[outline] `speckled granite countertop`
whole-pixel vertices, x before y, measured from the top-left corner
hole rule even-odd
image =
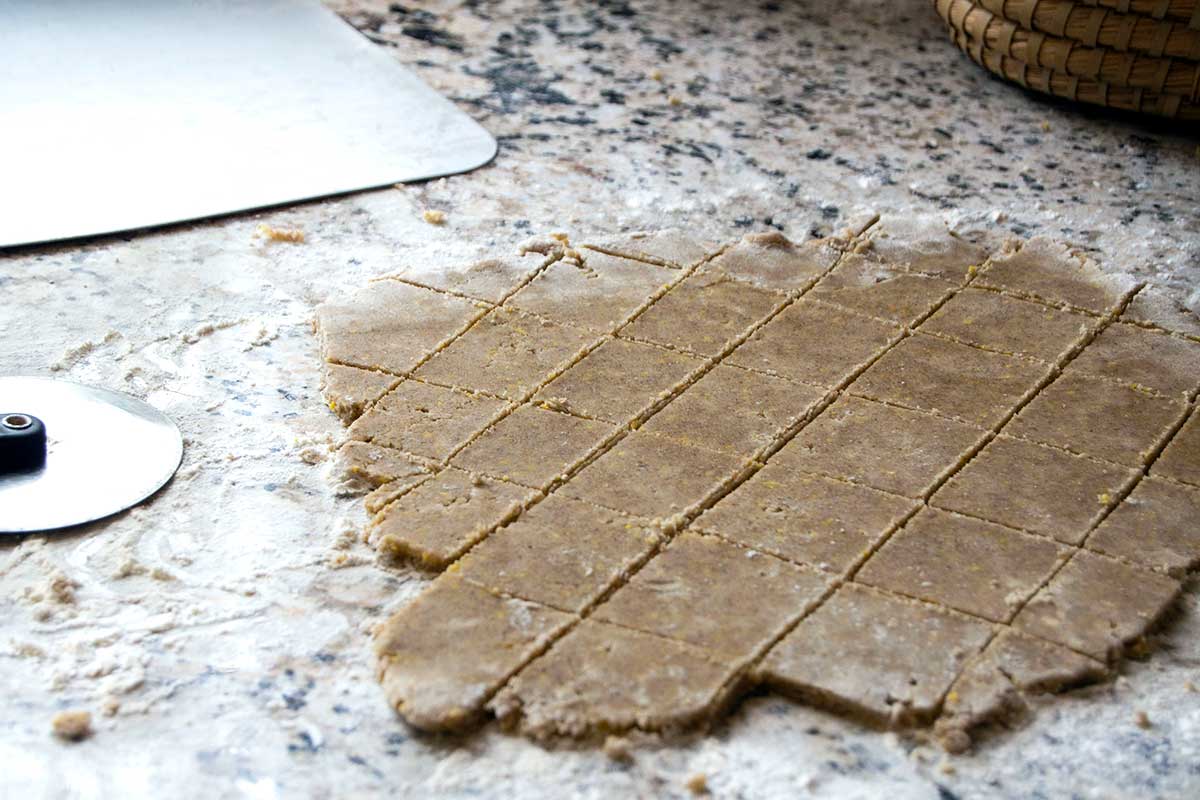
[[[702,772],[717,797],[1194,797],[1200,794],[1200,694],[1187,688],[1200,664],[1200,601],[1194,581],[1152,659],[1128,664],[1116,682],[1049,702],[1020,725],[951,760],[916,740],[880,734],[771,696],[751,697],[710,736],[639,752],[628,765],[588,750],[546,749],[492,730],[465,740],[417,736],[391,715],[371,677],[366,629],[421,588],[420,575],[377,567],[366,550],[333,548],[364,522],[356,500],[335,493],[324,465],[341,428],[320,402],[318,359],[308,323],[316,303],[406,261],[438,262],[555,229],[584,234],[681,225],[721,239],[773,227],[794,238],[827,234],[870,211],[941,216],[959,230],[1051,235],[1091,251],[1107,269],[1133,272],[1174,288],[1193,309],[1200,305],[1200,158],[1196,139],[1170,127],[1043,100],[989,78],[951,47],[925,0],[773,2],[467,2],[332,5],[490,129],[502,143],[495,163],[469,175],[160,232],[0,254],[0,374],[51,374],[132,392],[174,415],[189,441],[181,474],[152,503],[102,524],[60,535],[0,541],[0,794],[17,797],[686,796],[685,780]],[[51,739],[48,720],[64,707],[92,710],[97,733],[76,746]],[[265,244],[251,237],[257,222],[304,229],[306,244]],[[444,210],[449,223],[437,228],[421,220],[424,209]],[[57,596],[45,588],[58,576],[78,586]]]

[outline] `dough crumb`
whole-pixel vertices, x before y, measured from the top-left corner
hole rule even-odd
[[[1048,120],[1043,120],[1040,124],[1040,129],[1044,132],[1049,132],[1051,129],[1051,125]]]
[[[748,234],[743,237],[745,242],[762,246],[770,246],[787,247],[792,245],[792,242],[782,233],[778,231],[767,231]]]
[[[629,740],[623,737],[609,735],[604,742],[603,748],[605,755],[613,761],[624,762],[628,762],[632,760]]]
[[[1146,712],[1142,710],[1139,710],[1134,713],[1133,719],[1136,726],[1144,730],[1151,728],[1153,724]]]
[[[90,712],[74,710],[61,712],[51,720],[52,733],[59,738],[68,741],[79,741],[92,735],[91,722],[92,718]]]
[[[447,216],[444,211],[433,209],[428,209],[423,211],[422,216],[425,222],[434,225],[440,226],[445,224],[447,220]]]
[[[937,743],[949,754],[956,755],[967,752],[971,746],[971,738],[963,729],[955,727],[948,727],[936,732]]]
[[[46,592],[51,599],[60,604],[69,605],[75,603],[75,590],[81,584],[60,572],[51,576],[47,581]]]
[[[271,242],[278,242],[301,243],[305,242],[305,235],[302,230],[294,228],[276,228],[261,222],[255,229],[255,236]]]
[[[710,792],[706,773],[696,773],[689,778],[685,783],[685,787],[694,795],[699,796],[708,795]]]
[[[674,106],[678,106],[682,105],[682,99],[677,96],[672,95],[668,99],[669,105]]]

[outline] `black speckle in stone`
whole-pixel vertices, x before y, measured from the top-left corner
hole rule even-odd
[[[938,791],[938,796],[939,800],[959,800],[959,796],[941,784],[935,784]]]
[[[342,704],[336,704],[331,708],[335,714],[343,715],[349,713],[350,709],[346,706]]]
[[[840,215],[840,210],[837,206],[831,205],[826,205],[821,207],[821,213],[823,218],[827,220],[835,219]]]
[[[300,732],[298,735],[299,743],[289,743],[287,747],[289,752],[300,752],[317,753],[320,749],[320,747],[307,732]]]
[[[464,71],[471,76],[483,78],[491,83],[492,93],[473,102],[478,105],[508,114],[517,112],[528,105],[575,105],[575,101],[551,86],[560,78],[556,75],[547,77],[533,58],[502,55],[500,63],[482,70],[465,67]]]
[[[610,89],[605,89],[600,92],[601,96],[606,102],[617,105],[624,105],[626,101],[626,95],[618,91]]]
[[[739,228],[748,228],[752,226],[754,222],[754,218],[747,216],[743,216],[734,219],[733,224]]]
[[[335,654],[324,651],[319,651],[313,655],[313,660],[323,663],[332,663],[337,660],[337,656]]]
[[[810,160],[816,160],[821,161],[826,160],[832,157],[832,153],[821,148],[816,148],[806,152],[806,158]]]

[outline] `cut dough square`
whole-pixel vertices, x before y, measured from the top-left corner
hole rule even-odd
[[[767,316],[782,299],[780,295],[731,279],[726,275],[701,269],[676,286],[621,331],[622,336],[656,343],[705,356],[716,356],[734,339],[745,332],[750,326]]]
[[[733,668],[713,662],[701,650],[644,633],[585,619],[508,683],[489,705],[502,724],[536,738],[622,732],[636,727],[643,730],[677,729],[704,721],[718,711],[729,689],[726,684],[733,678]]]
[[[512,309],[501,307],[485,317],[419,369],[416,375],[435,382],[474,389],[516,400],[535,389],[559,367],[564,366],[589,343],[594,341],[596,335]]]
[[[368,405],[376,401],[402,380],[397,376],[387,373],[336,364],[326,363],[323,367],[323,395],[329,408],[336,413],[344,424],[349,424],[359,417]]]
[[[767,289],[784,292],[802,289],[811,284],[837,262],[841,252],[830,240],[815,240],[796,245],[778,233],[748,234],[741,241],[725,250],[706,268]]]
[[[1200,339],[1200,317],[1183,303],[1173,294],[1153,286],[1148,286],[1135,295],[1120,319],[1138,324],[1154,326],[1196,339]]]
[[[913,324],[933,309],[936,305],[956,285],[935,278],[913,273],[888,265],[866,255],[851,254],[818,283],[811,292],[811,297],[840,305],[858,312],[905,325]]]
[[[1152,473],[1194,485],[1200,486],[1200,415],[1193,411],[1190,417],[1169,443],[1152,466]]]
[[[342,476],[343,482],[372,488],[393,482],[398,487],[402,481],[412,485],[431,475],[433,464],[392,448],[352,440],[346,442],[337,450],[335,471]]]
[[[1180,590],[1179,583],[1171,578],[1081,550],[1063,568],[1030,602],[1013,621],[1014,628],[1067,646],[1106,662],[1120,655],[1124,646],[1140,636],[1155,623],[1173,602]]]
[[[806,426],[771,459],[780,466],[815,473],[819,473],[910,497],[922,497],[938,477],[957,467],[985,433],[981,429],[932,415],[849,396],[843,396]]]
[[[1108,672],[1103,663],[1056,644],[1005,628],[955,682],[946,697],[942,718],[938,720],[937,730],[947,742],[946,731],[964,731],[972,727],[1004,716],[1016,708],[1022,707],[1026,696],[1063,690],[1104,679]]]
[[[622,339],[609,339],[561,374],[539,392],[535,399],[580,415],[619,424],[627,423],[657,399],[705,363],[697,357],[658,346]]]
[[[1129,282],[1104,273],[1095,264],[1073,255],[1067,246],[1039,237],[1024,243],[1020,249],[1008,255],[993,258],[992,263],[975,281],[978,285],[999,289],[1057,304],[1064,304],[1098,314],[1106,313],[1118,304],[1130,286]]]
[[[1006,427],[1006,433],[1054,445],[1068,450],[1133,466],[1142,466],[1186,409],[1184,403],[1100,378],[1068,373],[1061,376],[1038,394]]]
[[[883,221],[871,231],[866,250],[872,257],[890,266],[959,283],[966,278],[972,269],[983,263],[988,254],[985,250],[955,235],[943,224],[892,218]]]
[[[933,496],[930,504],[1050,537],[1067,544],[1080,545],[1093,523],[1118,495],[1119,490],[1133,478],[1135,471],[1096,461],[1030,442],[1000,436],[991,442]]]
[[[1021,355],[1051,362],[1066,354],[1091,326],[1097,324],[1096,319],[1083,314],[1005,295],[995,291],[967,288],[953,297],[920,326],[923,331],[1008,354]]]
[[[462,264],[449,264],[439,263],[436,267],[422,266],[409,267],[397,272],[394,276],[438,290],[461,294],[496,304],[500,303],[533,273],[541,269],[547,260],[545,256],[538,254],[519,256],[504,254],[493,254],[475,261]]]
[[[549,496],[513,522],[490,535],[450,569],[494,591],[512,595],[576,613],[580,612],[651,551],[661,539],[661,534],[646,522],[586,503],[556,495]]]
[[[685,531],[593,612],[594,619],[633,628],[703,648],[724,664],[746,660],[777,636],[793,620],[818,601],[831,579],[828,575],[712,537]]]
[[[1141,385],[1169,395],[1192,394],[1200,384],[1200,343],[1130,324],[1117,322],[1109,326],[1071,362],[1064,368],[1068,372],[1079,372],[1108,377],[1124,383]]]
[[[1200,489],[1148,476],[1138,484],[1133,491],[1097,528],[1085,543],[1091,549],[1181,577],[1200,563]]]
[[[806,415],[824,396],[825,390],[725,365],[717,365],[655,415],[640,429],[644,432],[665,436],[690,445],[715,449],[747,457],[771,443],[776,435]]]
[[[917,502],[818,475],[812,475],[772,462],[699,517],[697,527],[743,545],[835,573],[841,573],[859,558],[916,507]]]
[[[940,604],[997,622],[1006,622],[1053,571],[1070,550],[1047,539],[1016,532],[998,525],[942,511],[927,508],[922,510],[873,554],[856,576],[856,580],[901,594]]]
[[[629,435],[579,473],[559,490],[564,494],[648,519],[673,517],[686,511],[747,468],[746,462],[735,457],[678,443],[662,438],[636,432]]]
[[[582,418],[526,404],[488,428],[452,459],[452,464],[464,470],[479,472],[536,488],[545,488],[616,431],[610,424]]]
[[[439,577],[426,591],[385,622],[375,635],[375,650],[378,661],[379,678],[389,703],[412,725],[423,730],[460,730],[476,721],[486,701],[505,681],[575,619],[571,615],[526,601],[499,597],[450,574]],[[456,653],[456,658],[446,659],[447,652]]]
[[[991,352],[919,333],[902,341],[877,361],[851,386],[850,391],[863,396],[936,413],[984,426],[992,426],[1001,421],[1048,372],[1048,365]]]
[[[381,280],[372,283],[346,300],[327,302],[318,309],[316,323],[322,354],[326,361],[369,369],[401,373],[409,372],[442,343],[451,339],[487,309],[478,302],[393,280]]]
[[[537,493],[527,488],[470,474],[454,469],[447,469],[399,497],[372,521],[368,536],[381,552],[411,561],[428,568],[442,569],[498,526],[515,518]]]
[[[663,267],[593,251],[585,251],[583,265],[567,259],[557,260],[511,297],[506,305],[538,314],[553,320],[604,333],[611,333],[631,314],[678,276],[678,272]]]
[[[405,380],[350,426],[349,435],[354,439],[371,442],[440,461],[450,456],[454,450],[484,428],[509,404],[502,400],[436,386],[412,380]]]
[[[760,669],[761,678],[773,688],[810,703],[847,712],[879,725],[902,725],[928,721],[936,712],[943,696],[971,656],[982,648],[990,635],[990,624],[934,606],[906,600],[853,583],[843,585],[769,652]]]
[[[580,246],[590,250],[595,250],[617,256],[655,263],[676,268],[692,266],[719,249],[719,245],[710,241],[700,239],[689,233],[677,230],[664,230],[648,232],[638,232],[591,240]]]
[[[833,387],[885,348],[902,333],[900,327],[804,298],[785,309],[727,357],[729,363],[800,381]]]

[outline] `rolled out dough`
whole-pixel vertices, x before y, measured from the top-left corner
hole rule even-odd
[[[672,730],[710,721],[756,684],[882,726],[931,725],[950,749],[965,747],[970,729],[1021,706],[1024,697],[1097,680],[1166,613],[1200,554],[1194,521],[1200,512],[1200,339],[1160,297],[1107,275],[1063,246],[1041,239],[987,250],[932,224],[885,220],[864,231],[797,245],[771,232],[721,248],[678,231],[612,237],[587,246],[552,238],[533,247],[544,259],[508,257],[455,267],[438,279],[393,275],[319,311],[327,402],[351,428],[342,461],[370,492],[370,541],[387,554],[442,573],[420,596],[385,621],[375,635],[379,675],[389,701],[410,724],[430,730],[470,728],[492,716],[532,736],[594,738],[631,729]]]

